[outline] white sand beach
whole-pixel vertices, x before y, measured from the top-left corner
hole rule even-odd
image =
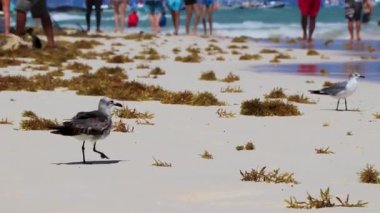
[[[81,96],[70,90],[61,88],[51,91],[0,91],[0,118],[12,121],[12,125],[0,125],[0,212],[212,212],[373,212],[380,212],[380,185],[360,183],[358,173],[369,164],[380,170],[379,146],[380,122],[372,114],[380,112],[379,83],[360,80],[357,91],[347,99],[350,111],[335,111],[336,99],[326,96],[310,95],[307,90],[320,89],[325,81],[345,81],[344,74],[341,79],[332,78],[327,75],[306,76],[261,72],[252,66],[260,64],[269,64],[275,54],[262,54],[263,60],[239,61],[240,55],[232,55],[229,45],[246,45],[248,49],[237,49],[240,53],[258,54],[264,48],[274,49],[265,42],[249,40],[245,43],[231,43],[231,38],[215,37],[216,42],[210,42],[210,38],[165,36],[145,41],[126,40],[115,35],[111,39],[95,38],[103,44],[96,47],[95,51],[99,52],[113,49],[122,55],[135,56],[146,47],[154,48],[167,58],[153,61],[136,60],[132,63],[111,64],[99,59],[75,59],[92,67],[91,73],[103,66],[113,67],[119,66],[125,69],[129,79],[174,91],[211,92],[221,101],[225,102],[224,106],[197,106],[162,104],[158,101],[132,101],[116,100],[130,108],[154,114],[154,118],[149,121],[155,125],[138,125],[135,119],[123,120],[135,129],[133,133],[112,132],[109,137],[97,143],[97,148],[109,156],[110,160],[104,160],[92,151],[91,143],[86,143],[86,158],[94,164],[82,164],[81,143],[73,138],[52,134],[47,131],[27,131],[19,129],[23,111],[30,110],[44,118],[56,119],[61,122],[74,116],[77,112],[95,110],[101,96]],[[316,104],[295,104],[302,114],[298,116],[272,117],[245,116],[240,114],[241,102],[259,97],[261,101],[272,89],[281,87],[286,94],[303,94],[316,102]],[[368,203],[364,208],[328,208],[321,210],[297,210],[288,208],[285,200],[293,196],[302,201],[306,200],[308,193],[318,198],[320,189],[329,188],[332,196],[338,196],[344,199],[348,193],[352,204],[360,200]],[[279,52],[289,54],[291,59],[282,60],[277,64],[362,61],[361,57],[342,50],[317,50],[320,55],[307,57],[307,49],[275,48]],[[240,172],[265,167],[269,170],[280,168],[280,172],[292,173],[299,184],[282,184],[242,181]],[[183,63],[174,60],[173,48],[180,48],[179,56],[187,55],[186,48],[194,44],[201,49],[202,62],[198,63]],[[232,83],[199,80],[201,73],[213,69],[218,79],[226,77],[230,71],[241,79]],[[0,69],[0,75],[21,75],[28,76],[46,71],[21,71],[28,63]],[[209,55],[204,49],[212,43],[223,49],[226,53]],[[167,72],[155,78],[144,78],[156,65]],[[237,151],[236,146],[246,144],[250,140],[257,149],[250,151]],[[221,108],[236,115],[231,118],[220,118],[216,112]],[[221,93],[221,89],[228,87],[241,87],[242,93]],[[171,163],[172,167],[153,167],[154,159]],[[315,149],[328,147],[334,154],[316,154]],[[58,37],[57,40],[96,40],[92,38]],[[206,150],[213,155],[213,159],[203,159],[200,155]],[[151,69],[135,69],[138,64],[147,64]],[[76,74],[64,69],[66,79]],[[222,56],[225,61],[216,61],[217,56]],[[122,46],[111,46],[118,42]]]

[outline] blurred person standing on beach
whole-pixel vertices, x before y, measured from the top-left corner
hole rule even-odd
[[[361,22],[361,18],[363,6],[363,0],[345,0],[345,16],[347,20],[348,29],[350,36],[350,40],[353,41],[354,39],[354,22],[355,24],[355,30],[356,38],[359,42],[360,38]]]
[[[159,24],[161,16],[163,9],[163,4],[162,0],[146,0],[146,2],[145,3],[148,9],[149,13],[149,19],[153,35],[154,34],[158,34],[160,31],[160,26]]]
[[[101,20],[101,16],[102,8],[101,10],[102,0],[86,0],[86,16],[87,32],[89,32],[91,27],[91,15],[93,8],[94,7],[95,7],[96,17],[96,31],[97,33],[101,33],[102,32],[100,28]]]
[[[0,0],[0,2],[2,9],[4,17],[4,34],[7,35],[10,33],[10,0]]]
[[[298,6],[301,13],[301,25],[303,32],[303,40],[307,40],[308,42],[312,42],[312,36],[315,28],[316,20],[320,7],[321,3],[321,0],[298,0]],[[308,33],[307,32],[307,27],[309,24]]]
[[[139,19],[138,15],[136,11],[137,10],[133,8],[131,13],[128,15],[128,19],[127,23],[128,27],[137,27],[138,25]]]
[[[40,18],[42,23],[42,26],[47,38],[47,45],[49,48],[53,48],[55,46],[53,28],[52,22],[47,8],[46,1],[47,0],[18,0],[15,8],[17,12],[16,17],[16,34],[22,37],[25,33],[25,28],[27,17],[27,11],[31,11],[33,19],[34,18]]]
[[[200,11],[197,2],[197,0],[184,0],[186,7],[186,19],[185,23],[186,33],[188,36],[190,33],[190,24],[192,19],[193,9],[195,12],[195,19],[192,32],[191,34],[194,35],[198,34],[197,33],[197,29],[200,17]]]
[[[204,35],[207,36],[207,22],[208,21],[210,33],[210,37],[212,35],[213,29],[213,12],[216,8],[216,6],[214,2],[216,0],[202,0],[203,5],[202,6],[202,20],[204,32]],[[207,19],[207,21],[205,20]]]
[[[369,23],[371,15],[372,15],[373,9],[373,1],[371,0],[364,0],[363,3],[363,10],[362,23],[365,24]]]
[[[127,0],[113,0],[114,15],[115,29],[114,31],[115,33],[119,32],[123,32],[124,30],[125,23],[126,13]]]
[[[166,2],[167,6],[171,13],[173,25],[174,27],[174,35],[178,35],[180,19],[180,11],[182,7],[182,0],[167,0]]]

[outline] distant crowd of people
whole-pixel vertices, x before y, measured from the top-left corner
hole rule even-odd
[[[185,29],[186,35],[196,35],[200,18],[202,17],[203,30],[205,35],[213,35],[213,11],[217,8],[215,0],[201,0],[201,4],[194,0],[145,0],[145,5],[149,13],[149,20],[153,34],[160,34],[160,27],[165,16],[165,7],[169,10],[171,14],[174,30],[174,35],[178,35],[180,23],[180,13],[184,5],[186,12]],[[33,18],[37,18],[41,20],[42,26],[47,38],[47,47],[55,47],[53,31],[53,25],[47,7],[46,0],[18,0],[15,6],[16,16],[16,28],[15,33],[20,36],[25,34],[26,15],[30,10]],[[373,0],[345,0],[345,17],[347,20],[348,31],[350,36],[350,40],[360,40],[360,31],[362,23],[368,23],[373,12],[374,5]],[[321,5],[321,0],[298,0],[298,5],[301,15],[301,26],[303,33],[303,41],[312,42],[316,21]],[[137,27],[139,18],[135,9],[126,17],[126,10],[129,0],[112,0],[114,12],[115,32],[123,32],[126,24],[126,18],[128,27]],[[86,12],[85,16],[87,27],[87,31],[91,31],[91,13],[95,8],[96,20],[96,33],[102,33],[101,26],[102,0],[85,0],[86,4]],[[4,16],[4,34],[10,34],[10,0],[0,0],[0,7],[2,8]],[[190,26],[192,19],[194,13],[195,15],[193,26],[190,31]],[[207,29],[207,22],[209,27]]]
[[[354,40],[355,36],[358,41],[362,38],[360,36],[361,24],[364,23],[364,24],[368,23],[373,12],[374,4],[373,0],[345,0],[345,8],[344,6],[345,13],[345,17],[347,21],[348,30],[350,37],[350,41]],[[315,27],[317,15],[318,15],[321,4],[321,0],[298,0],[298,5],[301,15],[301,25],[303,33],[303,40],[310,42],[312,42],[312,38]],[[379,23],[380,26],[380,20]]]
[[[174,34],[178,35],[180,23],[180,12],[185,4],[186,16],[186,20],[185,24],[186,30],[186,34],[196,35],[199,21],[202,13],[202,21],[204,29],[204,33],[207,34],[207,22],[208,20],[209,34],[212,35],[213,31],[212,25],[213,19],[212,13],[216,8],[213,0],[202,0],[202,2],[199,6],[197,0],[173,0],[145,0],[145,6],[149,13],[149,20],[153,34],[157,34],[160,33],[160,28],[166,20],[165,17],[165,8],[171,12],[174,29]],[[52,21],[48,11],[46,0],[17,0],[15,8],[16,14],[16,34],[20,36],[25,34],[26,15],[30,10],[33,18],[37,20],[41,20],[42,26],[48,40],[47,44],[49,48],[55,46]],[[126,10],[129,0],[112,0],[114,12],[115,32],[123,32],[126,25],[129,27],[137,27],[139,20],[138,14],[134,8],[127,18],[126,16]],[[85,0],[86,8],[85,18],[88,32],[91,30],[91,15],[93,10],[95,10],[96,22],[96,32],[101,33],[102,0]],[[0,0],[0,6],[4,15],[4,32],[6,35],[10,33],[10,6],[11,0]],[[190,26],[193,14],[195,12],[195,18],[192,29],[190,32]]]
[[[207,35],[207,21],[209,28],[209,34],[212,35],[213,29],[212,23],[213,21],[213,12],[216,8],[215,0],[201,0],[200,4],[195,0],[145,0],[145,6],[148,11],[150,24],[152,33],[156,34],[160,33],[160,27],[166,24],[165,12],[167,9],[171,13],[174,30],[174,35],[178,35],[180,23],[180,12],[185,6],[186,14],[186,19],[185,24],[186,34],[196,35],[199,21],[202,16],[202,19],[204,34]],[[126,6],[129,0],[113,0],[115,28],[114,32],[123,32],[124,28],[124,25]],[[134,21],[137,14],[133,9],[131,13],[128,17],[128,25],[129,27],[133,26]],[[87,7],[87,18],[91,13],[92,5]],[[192,29],[190,30],[190,26],[194,12],[195,17]],[[102,0],[93,0],[94,2],[98,1],[100,5]],[[100,19],[97,14],[97,24]],[[89,23],[88,28],[89,30]]]

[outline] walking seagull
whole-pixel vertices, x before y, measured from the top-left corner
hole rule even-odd
[[[80,112],[75,115],[70,121],[63,122],[63,125],[52,128],[55,130],[50,133],[57,134],[68,136],[73,136],[77,139],[83,141],[82,147],[82,151],[83,163],[86,163],[85,156],[85,144],[86,140],[90,140],[94,143],[93,147],[93,151],[99,154],[103,160],[104,158],[109,159],[103,152],[96,150],[96,143],[99,139],[103,139],[107,137],[110,133],[112,128],[111,109],[114,106],[122,107],[121,103],[116,103],[108,98],[103,98],[99,101],[98,110],[86,112]]]
[[[341,82],[335,83],[331,86],[320,90],[310,90],[308,91],[312,94],[329,95],[335,98],[338,98],[336,109],[338,111],[340,100],[340,99],[344,98],[345,102],[345,109],[347,112],[347,103],[346,98],[354,93],[357,87],[357,83],[358,83],[357,79],[360,78],[366,78],[358,73],[353,73],[352,75],[351,73],[349,80]]]

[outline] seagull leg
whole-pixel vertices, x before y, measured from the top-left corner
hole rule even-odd
[[[345,110],[347,111],[348,110],[347,106],[347,102],[345,97]]]
[[[340,98],[338,98],[337,106],[336,107],[336,111],[338,111],[340,100]]]
[[[82,153],[83,163],[85,164],[86,163],[85,158],[85,141],[83,141],[82,149]]]
[[[96,149],[96,142],[95,142],[93,147],[93,151],[99,154],[100,154],[101,158],[104,159],[109,159],[104,153],[97,150]]]

